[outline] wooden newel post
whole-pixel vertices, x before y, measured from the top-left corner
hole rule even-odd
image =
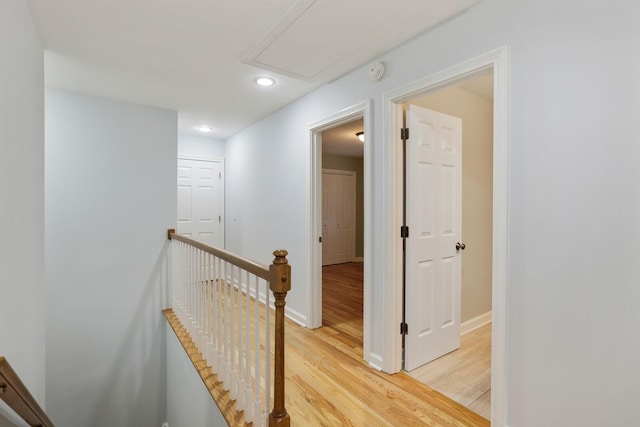
[[[285,407],[285,354],[284,315],[285,300],[287,293],[291,288],[291,268],[286,257],[288,253],[286,250],[277,250],[273,252],[275,258],[270,267],[271,276],[270,289],[273,293],[275,298],[275,352],[274,375],[274,406],[272,411],[269,416],[269,427],[277,426],[290,427],[290,418]]]

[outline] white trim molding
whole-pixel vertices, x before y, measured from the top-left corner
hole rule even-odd
[[[487,53],[388,92],[383,95],[383,115],[382,119],[384,144],[381,161],[383,165],[383,204],[385,208],[382,213],[385,226],[383,235],[384,259],[389,261],[384,263],[382,272],[384,283],[390,283],[384,289],[382,312],[385,328],[383,339],[383,370],[391,373],[400,371],[402,367],[402,340],[397,327],[402,320],[403,302],[402,271],[402,240],[398,231],[402,223],[403,212],[402,161],[402,148],[399,131],[403,123],[402,104],[414,97],[454,84],[492,69],[494,77],[494,87],[493,194],[493,252],[492,297],[492,362],[491,393],[492,410],[491,419],[493,425],[502,426],[506,425],[507,405],[507,367],[506,334],[507,308],[508,228],[509,224],[508,205],[509,92],[509,48],[505,46]]]
[[[321,202],[322,144],[322,131],[340,124],[345,123],[360,117],[363,118],[365,135],[373,135],[373,125],[371,116],[372,102],[368,100],[344,109],[323,119],[308,125],[310,148],[310,193],[309,206],[310,211],[309,236],[310,248],[309,255],[310,275],[309,279],[310,289],[307,304],[309,316],[307,326],[311,328],[316,328],[322,326],[322,248],[319,238],[322,234]],[[372,164],[373,155],[372,144],[364,143],[364,237],[363,278],[364,282],[363,289],[364,294],[363,315],[363,355],[365,360],[373,366],[381,367],[381,356],[371,353],[373,296],[372,253],[373,232],[372,227],[373,202],[372,191]]]

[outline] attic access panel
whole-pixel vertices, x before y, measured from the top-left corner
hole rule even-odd
[[[300,0],[289,11],[243,58],[244,63],[309,82],[328,81],[334,79],[373,58],[389,50],[463,11],[480,0],[405,0],[383,1],[352,0],[347,2],[340,0]]]

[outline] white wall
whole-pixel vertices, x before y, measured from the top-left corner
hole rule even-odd
[[[217,406],[172,329],[167,326],[167,420],[170,427],[220,427],[227,426],[227,423]]]
[[[44,84],[43,52],[39,38],[26,3],[22,0],[1,0],[0,5],[0,223],[3,239],[0,249],[0,356],[5,356],[39,403],[45,406],[44,289]],[[0,413],[5,411],[0,406]]]
[[[178,134],[178,156],[208,158],[224,158],[225,154],[225,144],[224,140],[201,136]]]
[[[640,370],[630,369],[640,358],[640,289],[637,285],[640,272],[635,245],[640,232],[640,170],[635,163],[640,156],[640,136],[637,121],[640,116],[640,52],[636,46],[640,35],[640,2],[485,0],[481,1],[469,11],[381,57],[388,73],[378,84],[368,82],[365,66],[323,87],[227,140],[227,220],[226,236],[229,249],[267,262],[272,248],[283,247],[291,251],[292,289],[288,302],[300,321],[306,319],[309,288],[310,146],[307,125],[370,98],[374,103],[373,162],[373,245],[374,331],[380,330],[384,318],[381,295],[386,284],[382,238],[393,230],[382,222],[383,200],[382,96],[386,92],[506,44],[510,50],[509,258],[508,263],[508,423],[511,427],[633,425],[636,421],[636,392],[640,379]],[[381,355],[384,342],[375,336],[371,352]]]
[[[462,252],[461,309],[461,322],[467,321],[492,311],[492,201],[493,182],[492,178],[493,136],[493,102],[458,87],[448,87],[413,100],[409,103],[463,119],[462,120],[462,239],[467,248]]]
[[[160,311],[165,305],[167,229],[176,227],[176,188],[177,116],[175,112],[125,104],[93,97],[46,90],[45,152],[46,166],[45,208],[46,250],[46,371],[48,408],[54,423],[68,427],[105,426],[158,427],[166,420],[166,323]]]

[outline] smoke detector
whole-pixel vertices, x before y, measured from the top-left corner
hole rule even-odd
[[[369,79],[373,82],[381,80],[384,75],[385,68],[383,63],[382,62],[378,62],[370,66],[368,71]]]

